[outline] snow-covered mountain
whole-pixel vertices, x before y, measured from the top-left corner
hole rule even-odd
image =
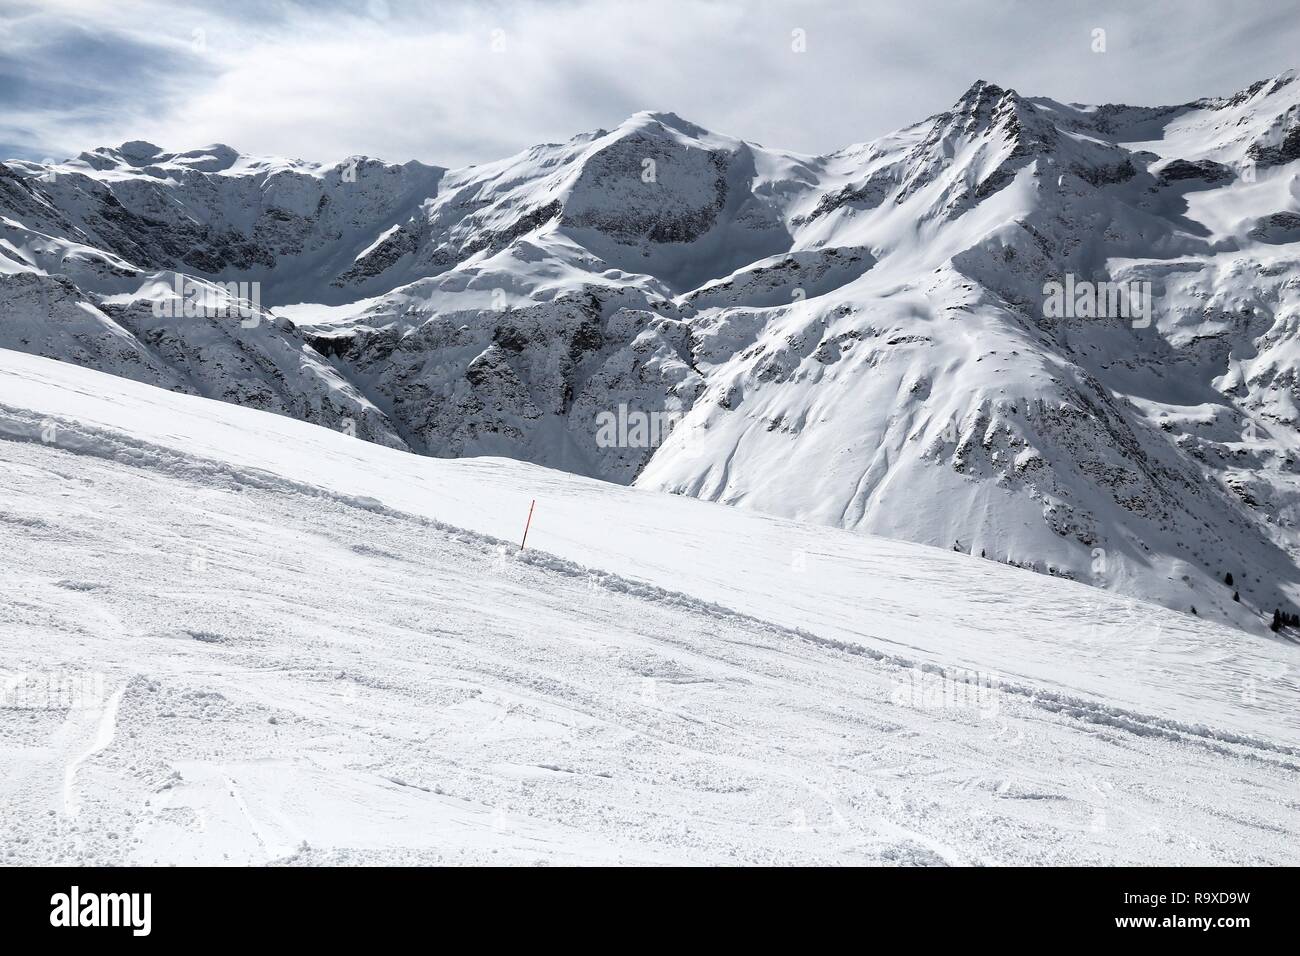
[[[1300,857],[1298,647],[1069,582],[933,548],[782,519],[498,458],[443,460],[401,452],[282,416],[169,391],[0,348],[0,860],[27,865],[650,862],[930,865],[1294,865]],[[535,500],[526,551],[518,539]]]
[[[1300,82],[1289,72],[1228,97],[1162,108],[1060,104],[978,81],[947,111],[878,140],[811,158],[708,132],[670,113],[639,113],[618,126],[458,171],[356,158],[332,166],[252,158],[224,146],[171,154],[144,142],[96,150],[54,167],[11,161],[0,173],[0,344],[179,390],[278,412],[440,458],[497,455],[838,527],[936,545],[1116,590],[1264,634],[1274,608],[1300,608],[1297,324],[1300,295]],[[174,316],[186,282],[209,300],[222,300],[222,283],[246,283],[258,293],[240,314]],[[1081,291],[1064,310],[1049,305],[1051,283],[1072,291],[1124,287],[1136,312]],[[676,425],[645,441],[635,427],[603,431],[602,422],[656,412]]]

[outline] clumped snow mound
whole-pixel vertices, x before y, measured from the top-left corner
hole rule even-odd
[[[0,281],[6,306],[2,344],[184,390],[290,414],[435,456],[504,455],[584,474],[938,546],[1158,601],[1172,608],[1264,634],[1274,608],[1300,608],[1296,328],[1300,291],[1300,84],[1290,72],[1228,97],[1159,108],[1064,104],[977,81],[949,110],[885,137],[819,157],[792,155],[705,130],[670,113],[638,113],[621,125],[462,170],[359,159],[328,166],[249,157],[222,145],[174,154],[143,142],[92,151],[60,165],[0,165]],[[146,282],[180,273],[202,282],[259,281],[262,305],[281,317],[250,330],[149,322],[141,300]],[[1140,314],[1101,314],[1085,297],[1066,313],[1047,309],[1046,287],[1123,282]],[[665,420],[649,442],[625,427],[611,444],[600,423],[639,414]]]

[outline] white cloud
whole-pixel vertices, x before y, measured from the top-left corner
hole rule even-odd
[[[636,109],[668,109],[705,126],[788,149],[818,152],[875,136],[945,108],[978,76],[1027,93],[1082,101],[1174,102],[1231,91],[1293,65],[1300,26],[1267,2],[1239,4],[1229,19],[1210,2],[1098,3],[928,2],[764,2],[676,0],[647,4],[601,0],[477,3],[386,0],[300,5],[236,3],[175,7],[150,0],[104,5],[58,1],[38,7],[9,2],[0,47],[22,75],[5,103],[0,143],[21,140],[30,154],[144,137],[177,149],[223,141],[246,151],[328,160],[356,153],[453,165],[494,159],[526,146],[617,123]],[[52,79],[87,64],[87,50],[102,78],[72,87]],[[1091,51],[1092,29],[1107,29],[1107,53]],[[807,52],[791,50],[791,30],[806,30]]]

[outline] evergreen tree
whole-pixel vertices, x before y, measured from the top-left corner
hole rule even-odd
[[[1234,582],[1233,576],[1230,572],[1226,573],[1224,578],[1224,582],[1226,586],[1233,586]]]
[[[1233,598],[1234,602],[1240,603],[1239,592],[1234,590]]]
[[[1270,627],[1273,632],[1279,631],[1282,623],[1281,620],[1281,615],[1279,609],[1274,609],[1272,620]]]

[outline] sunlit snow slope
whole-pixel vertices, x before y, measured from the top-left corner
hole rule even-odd
[[[0,854],[7,862],[268,862],[1297,863],[1299,740],[1295,646],[966,555],[772,518],[696,500],[617,486],[505,459],[442,460],[419,457],[276,415],[184,395],[20,353],[0,351],[0,672]],[[74,680],[96,692],[40,706],[40,687]],[[537,502],[526,551],[517,542],[531,501]]]
[[[460,170],[355,158],[331,164],[250,157],[222,144],[174,153],[141,141],[90,150],[61,164],[0,163],[0,344],[173,389],[291,416],[434,457],[506,457],[795,519],[984,555],[995,561],[1099,586],[1266,636],[1274,609],[1300,613],[1300,385],[1296,331],[1300,305],[1300,83],[1290,71],[1229,95],[1159,108],[1066,104],[977,81],[946,110],[879,139],[820,156],[801,156],[704,129],[670,112],[638,112],[620,124]],[[1046,314],[1043,286],[1068,276],[1083,282],[1150,283],[1151,321]],[[187,277],[218,298],[213,282],[260,283],[256,325],[155,314]],[[662,444],[601,443],[597,419],[622,407],[681,419]]]

